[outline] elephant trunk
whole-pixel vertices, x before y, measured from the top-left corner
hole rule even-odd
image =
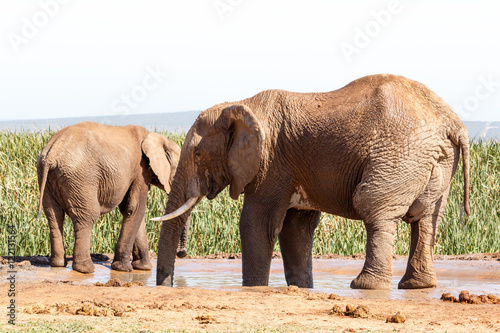
[[[172,221],[163,222],[161,230],[160,239],[158,246],[157,273],[156,280],[156,285],[173,286],[173,282],[174,268],[177,250],[177,248],[184,223],[183,219],[180,217]]]
[[[163,221],[158,246],[157,270],[156,285],[173,286],[174,266],[179,242],[184,229],[190,218],[191,211],[197,200],[195,200],[188,209],[184,210],[183,213],[179,214],[175,217],[169,220]],[[174,179],[172,190],[169,196],[165,211],[168,212],[176,212],[180,206],[185,206],[185,200],[182,191],[176,191],[177,187]]]
[[[190,221],[191,217],[189,216],[182,231],[178,248],[177,257],[182,258],[186,257],[188,255],[187,248],[187,243],[189,232],[190,225]]]

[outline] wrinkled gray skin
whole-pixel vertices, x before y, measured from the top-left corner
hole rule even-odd
[[[90,255],[91,233],[93,225],[100,215],[107,213],[118,206],[123,216],[122,228],[115,249],[115,254],[112,269],[123,271],[135,269],[150,270],[151,268],[144,216],[150,183],[170,193],[170,185],[178,164],[180,148],[176,143],[156,133],[151,133],[141,126],[114,126],[102,125],[90,122],[85,122],[67,127],[54,134],[41,152],[37,165],[38,179],[41,193],[39,215],[42,205],[50,227],[51,253],[50,264],[55,267],[66,266],[65,251],[63,241],[63,223],[65,214],[69,215],[74,225],[75,239],[73,259],[73,269],[83,273],[94,272],[94,267]],[[129,262],[132,252],[133,262]]]
[[[189,233],[190,221],[190,217],[188,217],[188,219],[185,224],[184,228],[182,230],[178,247],[177,252],[177,257],[182,258],[186,257],[188,254],[187,249],[187,245]]]
[[[433,267],[432,254],[437,229],[445,208],[451,181],[462,152],[464,167],[464,206],[468,214],[469,144],[467,131],[460,119],[444,101],[422,84],[403,77],[391,75],[374,75],[359,79],[338,90],[325,93],[294,93],[277,90],[265,91],[242,101],[217,105],[201,113],[189,131],[182,149],[178,172],[174,178],[166,212],[170,214],[194,196],[197,203],[204,196],[211,200],[229,184],[233,200],[244,192],[244,204],[240,219],[243,286],[267,285],[273,246],[279,238],[287,284],[312,288],[312,247],[314,231],[319,222],[321,211],[351,219],[363,220],[367,231],[366,261],[361,272],[351,283],[351,288],[374,289],[389,289],[392,275],[392,252],[397,223],[401,220],[411,224],[411,248],[406,272],[399,284],[399,288],[424,288],[436,286],[437,280]],[[159,242],[157,284],[171,286],[173,281],[176,246],[190,210],[183,214],[163,223]]]

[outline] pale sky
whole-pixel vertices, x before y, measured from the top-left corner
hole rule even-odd
[[[389,73],[403,75],[426,84],[452,106],[463,120],[500,121],[500,2],[493,0],[458,1],[416,0],[363,1],[219,0],[156,1],[104,0],[1,0],[0,5],[0,120],[155,113],[203,110],[222,102],[244,99],[266,89],[281,89],[300,92],[318,92],[335,90],[362,76],[379,73]]]

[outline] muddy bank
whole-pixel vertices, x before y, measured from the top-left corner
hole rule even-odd
[[[100,332],[134,331],[211,332],[229,331],[234,332],[276,331],[285,332],[365,332],[369,331],[430,332],[500,332],[500,304],[468,304],[445,302],[438,299],[426,300],[353,299],[330,294],[313,293],[297,288],[249,288],[241,291],[213,290],[190,288],[106,287],[42,283],[19,283],[16,288],[17,319],[16,326],[4,326],[0,322],[0,330],[21,331],[51,327],[51,331],[66,331],[70,328],[75,331]],[[0,293],[0,304],[8,304],[7,293]],[[6,288],[6,284],[0,284],[1,291]]]
[[[4,321],[0,322],[0,332],[48,327],[56,331],[65,331],[70,327],[76,331],[106,332],[111,331],[163,331],[184,332],[199,331],[208,332],[231,331],[249,332],[269,330],[292,332],[355,332],[378,331],[427,332],[500,332],[500,253],[457,256],[436,256],[435,265],[438,276],[438,288],[419,290],[397,290],[397,281],[404,272],[407,257],[397,256],[394,262],[394,279],[389,291],[350,290],[349,282],[362,268],[364,255],[344,256],[330,255],[317,257],[313,263],[315,290],[307,290],[286,286],[283,275],[282,260],[276,255],[271,265],[270,287],[241,288],[241,260],[238,253],[180,259],[176,263],[175,288],[155,287],[155,268],[151,271],[116,272],[109,269],[113,255],[93,255],[97,272],[93,274],[82,274],[71,270],[71,261],[67,268],[50,268],[46,256],[18,257],[13,265],[16,275],[16,300],[17,326],[7,326]],[[0,277],[9,271],[8,258],[3,257],[0,266]],[[11,302],[6,291],[0,294],[0,305]],[[0,283],[0,290],[7,290],[10,286]],[[156,255],[152,262],[156,266]]]

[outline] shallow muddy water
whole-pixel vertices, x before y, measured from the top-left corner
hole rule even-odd
[[[500,261],[439,260],[434,261],[435,270],[438,276],[438,284],[437,288],[415,290],[397,290],[397,284],[404,273],[407,261],[399,260],[394,261],[394,273],[390,290],[375,291],[369,290],[352,290],[349,286],[351,281],[361,271],[364,261],[360,260],[326,259],[315,259],[313,263],[314,285],[314,292],[333,293],[347,297],[396,299],[431,299],[439,298],[443,292],[450,292],[457,295],[462,290],[467,290],[475,294],[494,294],[500,297]],[[174,286],[181,287],[194,287],[210,289],[239,290],[250,290],[241,286],[241,259],[183,259],[176,261]],[[35,281],[65,282],[70,281],[76,284],[93,284],[98,281],[104,283],[113,278],[117,278],[124,282],[140,281],[149,286],[155,286],[156,268],[156,262],[153,262],[155,268],[151,271],[116,272],[111,270],[109,263],[96,263],[94,274],[82,274],[71,270],[70,265],[66,268],[37,267],[33,269],[18,271],[17,279],[24,282]],[[286,287],[281,259],[272,259],[269,287]]]

